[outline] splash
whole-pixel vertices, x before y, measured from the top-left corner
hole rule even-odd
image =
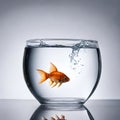
[[[84,41],[79,42],[81,43],[75,44],[72,48],[72,53],[69,54],[70,61],[71,67],[73,70],[79,74],[82,72],[82,67],[83,69],[84,65],[82,62],[82,59],[80,55],[80,49],[84,47],[85,47]]]

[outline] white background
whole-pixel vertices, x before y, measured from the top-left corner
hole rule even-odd
[[[94,94],[91,98],[94,99],[120,99],[120,39],[120,0],[0,0],[0,99],[35,99],[29,91],[24,80],[22,69],[23,54],[26,40],[36,38],[74,38],[91,39],[98,40],[101,51],[102,57],[102,75],[98,86]]]

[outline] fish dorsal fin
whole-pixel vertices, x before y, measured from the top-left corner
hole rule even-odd
[[[57,70],[56,66],[52,63],[49,64],[51,64],[50,67],[50,73],[57,71]]]

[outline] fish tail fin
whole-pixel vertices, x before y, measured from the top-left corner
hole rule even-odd
[[[40,74],[41,75],[41,79],[39,83],[40,84],[44,82],[48,79],[49,76],[48,73],[45,72],[45,71],[38,69],[37,70]]]

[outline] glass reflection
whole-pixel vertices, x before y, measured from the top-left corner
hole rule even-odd
[[[30,120],[79,120],[77,119],[82,120],[94,120],[93,116],[92,115],[88,109],[83,105],[72,105],[74,104],[70,105],[67,105],[63,104],[59,106],[58,106],[54,104],[55,105],[43,105],[39,106],[37,110],[32,114],[34,115],[32,115]]]

